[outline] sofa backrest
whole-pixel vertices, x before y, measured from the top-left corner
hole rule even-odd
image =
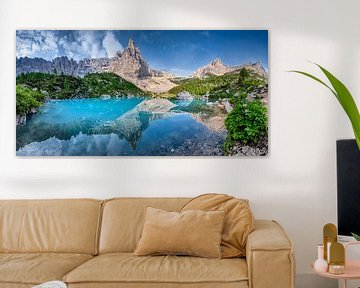
[[[102,201],[89,199],[65,199],[63,200],[0,200],[0,253],[9,252],[25,252],[30,253],[45,252],[97,254],[98,234],[101,212]]]
[[[103,208],[102,222],[100,232],[99,253],[133,252],[141,236],[144,221],[145,209],[148,206],[169,211],[178,211],[191,199],[187,198],[118,198],[105,201]]]

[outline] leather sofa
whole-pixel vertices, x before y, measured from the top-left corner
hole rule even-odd
[[[184,198],[117,198],[103,201],[91,199],[37,200],[0,200],[0,288],[30,287],[47,281],[61,280],[67,283],[69,288],[93,288],[97,287],[142,288],[240,288],[244,287],[257,288],[294,288],[294,260],[292,243],[280,225],[271,220],[256,220],[255,229],[248,237],[246,258],[216,259],[182,256],[151,256],[139,257],[132,254],[141,235],[145,207],[150,206],[171,211],[177,211],[190,199]]]

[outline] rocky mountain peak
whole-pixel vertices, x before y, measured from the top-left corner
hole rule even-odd
[[[221,66],[219,65],[225,66],[225,65],[220,58],[217,58],[215,59],[211,62],[210,63],[211,66]]]
[[[266,70],[262,64],[261,62],[257,61],[258,62],[244,64],[242,65],[234,66],[235,70],[239,70],[243,68],[245,68],[253,71],[261,75],[265,76],[267,75],[267,71]]]
[[[254,63],[253,66],[255,71],[259,73],[264,75],[267,74],[267,73],[265,69],[261,63],[261,62],[258,61]]]
[[[131,59],[131,58],[137,61],[143,61],[143,59],[139,48],[136,47],[135,44],[134,40],[131,38],[129,38],[128,45],[121,54],[121,52],[120,52],[116,54],[118,58],[123,58],[123,59],[127,58]]]
[[[220,58],[217,58],[212,61],[206,65],[199,68],[192,74],[192,77],[198,78],[202,78],[205,77],[209,75],[222,75],[233,70],[233,68],[228,66],[224,64]]]
[[[135,43],[133,39],[131,38],[129,38],[128,44],[128,48],[133,51],[135,51]]]
[[[108,69],[112,72],[117,74],[129,81],[136,84],[136,80],[145,78],[153,76],[154,74],[153,70],[149,66],[145,60],[143,59],[139,48],[136,47],[134,41],[131,37],[128,43],[128,47],[122,52],[117,52],[115,57],[111,62]]]

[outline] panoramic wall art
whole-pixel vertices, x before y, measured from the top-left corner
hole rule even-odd
[[[16,156],[266,156],[268,152],[268,30],[143,30],[16,30]]]

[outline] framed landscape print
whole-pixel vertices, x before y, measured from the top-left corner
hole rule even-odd
[[[30,30],[16,30],[16,156],[266,156],[268,152],[268,30],[262,30]]]

